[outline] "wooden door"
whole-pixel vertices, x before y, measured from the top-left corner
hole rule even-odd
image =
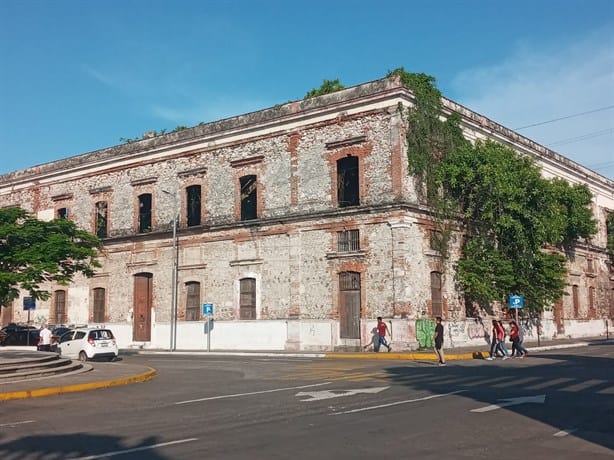
[[[352,272],[344,272],[339,274],[339,288],[340,310],[340,338],[359,339],[360,335],[361,299],[360,273]]]
[[[151,315],[153,287],[153,275],[150,273],[139,273],[134,276],[133,323],[133,340],[138,342],[151,340]]]
[[[563,307],[562,300],[560,300],[554,304],[553,313],[554,319],[556,326],[558,335],[563,335],[565,332],[563,312]]]

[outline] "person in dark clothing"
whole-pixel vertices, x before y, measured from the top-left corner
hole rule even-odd
[[[439,315],[436,319],[435,333],[433,337],[435,344],[435,352],[437,353],[439,360],[439,366],[443,366],[446,365],[445,360],[443,349],[444,335],[444,329],[442,324],[442,319]]]

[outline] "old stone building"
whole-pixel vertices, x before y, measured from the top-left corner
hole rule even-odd
[[[414,96],[395,78],[387,78],[329,94],[57,161],[0,176],[0,206],[21,206],[43,219],[64,216],[103,238],[102,267],[92,279],[76,278],[70,286],[46,286],[53,294],[49,301],[39,303],[32,315],[34,322],[106,324],[116,332],[121,347],[202,349],[209,343],[212,349],[323,350],[357,347],[369,341],[376,316],[386,317],[397,349],[416,348],[424,338],[426,320],[441,314],[447,322],[450,346],[484,342],[482,326],[472,318],[467,318],[453,279],[454,247],[448,260],[430,247],[428,210],[419,204],[407,164],[406,118],[398,108],[411,106]],[[594,239],[578,246],[574,260],[570,261],[569,294],[543,318],[541,334],[552,337],[604,334],[606,317],[611,319],[614,277],[606,252],[606,217],[614,208],[613,182],[450,100],[443,101],[446,113],[459,112],[463,129],[468,139],[494,139],[536,159],[547,177],[561,177],[573,183],[586,183],[591,190],[599,231]],[[2,322],[26,320],[21,298],[2,312]],[[206,324],[202,304],[212,304],[214,321]]]

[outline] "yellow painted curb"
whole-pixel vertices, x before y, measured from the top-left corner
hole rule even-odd
[[[433,360],[438,361],[438,356],[434,353],[394,353],[382,352],[380,353],[367,352],[363,353],[329,353],[325,354],[325,358],[347,359],[369,359],[392,360]],[[482,359],[490,355],[488,352],[472,352],[457,354],[447,354],[444,350],[446,360],[457,360]]]
[[[32,390],[28,390],[12,392],[0,393],[0,401],[7,400],[31,398],[61,394],[66,393],[85,391],[142,382],[152,379],[157,374],[157,370],[149,367],[147,372],[133,376],[114,380],[91,382],[87,383],[45,388]]]

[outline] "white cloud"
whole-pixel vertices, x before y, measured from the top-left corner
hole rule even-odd
[[[88,75],[93,78],[100,83],[110,87],[115,87],[116,83],[114,79],[109,76],[86,64],[82,65],[83,71]]]
[[[614,106],[614,35],[610,29],[596,32],[589,36],[570,44],[540,49],[524,46],[497,64],[489,67],[469,69],[461,73],[453,82],[457,100],[468,107],[512,129],[528,125],[597,109]],[[597,112],[520,130],[520,133],[610,178],[614,177],[614,107]]]

